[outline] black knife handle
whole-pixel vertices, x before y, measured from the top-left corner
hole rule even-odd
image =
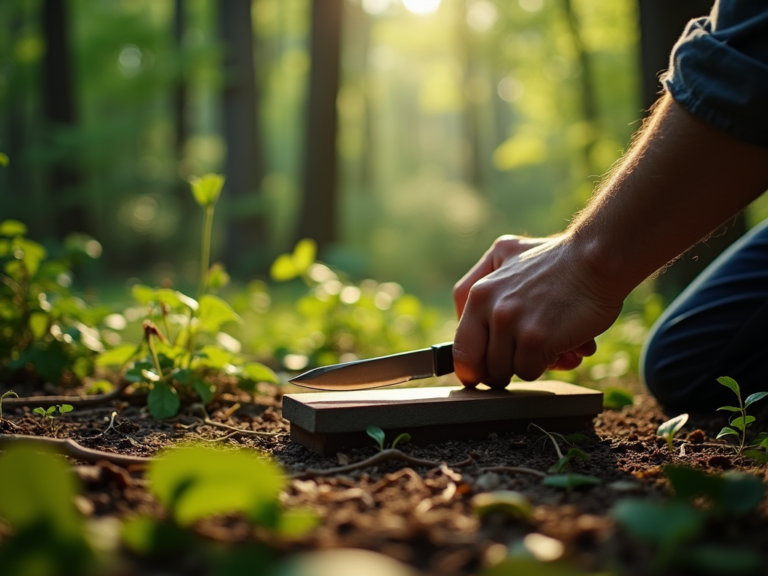
[[[431,346],[433,353],[434,376],[440,376],[454,372],[454,368],[452,350],[453,342],[449,342]]]

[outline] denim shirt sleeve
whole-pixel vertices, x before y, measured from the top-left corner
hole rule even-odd
[[[764,0],[718,0],[709,16],[691,21],[673,49],[670,59],[670,69],[662,79],[663,84],[674,99],[697,117],[742,141],[759,146],[768,147],[768,3]]]

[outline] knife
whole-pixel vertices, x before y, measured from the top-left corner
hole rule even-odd
[[[316,368],[299,375],[289,381],[292,383],[307,388],[330,391],[349,390],[362,390],[393,385],[419,379],[448,374],[454,371],[452,351],[453,342],[434,345],[429,348],[391,355]]]

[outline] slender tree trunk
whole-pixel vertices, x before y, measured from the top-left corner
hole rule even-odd
[[[690,19],[706,15],[711,11],[713,0],[640,0],[641,50],[641,58],[643,102],[645,108],[649,109],[661,94],[662,88],[659,77],[662,72],[668,69],[671,50]],[[657,280],[657,288],[667,301],[676,296],[721,253],[746,231],[746,223],[743,213],[732,220],[708,240],[694,247],[664,272]]]
[[[305,143],[303,196],[297,236],[314,238],[322,248],[338,240],[337,210],[338,206],[336,141],[337,137],[337,115],[336,102],[340,78],[341,23],[343,0],[313,0],[312,7],[311,53],[312,61],[310,74],[307,128]]]
[[[71,6],[66,0],[44,0],[42,10],[42,25],[46,46],[42,69],[43,109],[47,133],[54,133],[57,129],[74,126],[76,122],[74,84],[69,37],[69,24],[68,11]],[[87,232],[86,210],[78,195],[81,176],[71,162],[63,161],[55,161],[48,169],[47,180],[48,190],[52,197],[52,205],[56,207],[56,232],[60,235],[76,231]]]
[[[225,44],[226,53],[224,62],[225,84],[223,95],[223,130],[227,148],[226,163],[226,203],[233,208],[229,215],[226,248],[227,262],[234,263],[239,272],[250,273],[264,266],[265,220],[262,216],[259,202],[261,182],[264,175],[263,155],[259,134],[258,99],[254,59],[254,44],[251,11],[251,0],[218,0],[221,36]]]

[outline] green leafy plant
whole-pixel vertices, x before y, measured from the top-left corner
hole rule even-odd
[[[0,332],[0,376],[8,377],[10,373],[25,371],[38,380],[45,380],[55,383],[75,383],[93,372],[93,357],[104,348],[100,333],[96,327],[110,311],[104,307],[90,307],[81,299],[71,295],[68,288],[72,282],[72,267],[77,263],[95,259],[101,255],[101,245],[94,239],[81,234],[69,235],[62,246],[54,248],[57,258],[49,258],[49,251],[40,244],[28,238],[26,224],[16,220],[4,220],[0,225],[0,320],[3,328]]]
[[[734,574],[752,574],[761,564],[760,556],[751,551],[723,544],[713,545],[697,545],[694,541],[703,532],[706,519],[713,516],[738,516],[750,513],[757,509],[765,494],[765,487],[759,477],[739,472],[727,472],[723,474],[709,474],[689,467],[669,465],[663,470],[674,492],[674,498],[667,502],[650,502],[646,499],[626,499],[617,503],[610,513],[630,535],[653,546],[657,553],[652,562],[652,569],[658,571],[673,564],[695,569],[697,573],[718,574],[726,572]],[[703,510],[693,504],[706,504]]]
[[[211,237],[215,206],[224,183],[224,176],[209,174],[191,181],[193,196],[204,212],[201,252],[201,274],[196,299],[172,288],[154,288],[144,285],[133,285],[132,296],[145,312],[143,324],[143,341],[137,344],[125,343],[105,352],[96,361],[97,365],[123,368],[123,378],[148,390],[147,402],[150,412],[155,418],[162,419],[173,417],[178,413],[183,396],[197,396],[207,406],[218,393],[217,383],[233,377],[242,389],[253,392],[259,382],[279,383],[279,379],[271,369],[261,363],[248,361],[239,353],[240,343],[234,337],[221,331],[224,325],[243,322],[241,318],[225,300],[208,292],[211,284],[219,288],[226,284],[228,277],[221,264],[210,265]]]
[[[13,529],[12,535],[4,535],[0,544],[0,565],[4,574],[30,574],[29,568],[34,567],[34,574],[71,576],[89,573],[95,557],[85,535],[85,526],[73,503],[78,490],[76,475],[72,473],[64,460],[41,448],[11,447],[0,459],[0,515]]]
[[[533,515],[533,507],[525,496],[520,492],[504,490],[495,492],[476,494],[469,503],[477,516],[481,518],[492,513],[499,513],[503,515],[523,520],[530,519]]]
[[[686,413],[677,416],[669,420],[662,423],[657,430],[657,435],[665,439],[670,452],[674,452],[673,440],[675,436],[687,422],[690,416]]]
[[[7,397],[12,395],[17,398],[18,398],[18,394],[14,391],[10,390],[1,395],[0,398],[0,419],[1,421],[3,417],[2,406],[3,400]]]
[[[34,409],[33,412],[41,416],[44,422],[47,422],[54,436],[58,436],[58,431],[60,427],[62,417],[73,410],[73,406],[68,404],[61,405],[52,406],[47,409],[40,407]]]
[[[386,438],[385,433],[381,428],[374,426],[367,426],[366,431],[367,435],[375,441],[382,452],[385,448],[385,442]],[[391,448],[395,449],[399,443],[410,441],[411,437],[409,433],[400,433],[392,443]]]
[[[721,406],[717,411],[727,411],[735,414],[729,420],[729,426],[724,427],[717,435],[718,439],[731,435],[736,436],[739,440],[739,444],[736,450],[736,454],[741,454],[744,448],[746,440],[746,429],[755,421],[755,417],[747,414],[747,408],[754,403],[768,396],[768,392],[759,392],[752,394],[742,401],[740,388],[737,382],[732,378],[724,376],[717,379],[718,382],[732,391],[737,397],[739,403],[739,407],[729,406]]]

